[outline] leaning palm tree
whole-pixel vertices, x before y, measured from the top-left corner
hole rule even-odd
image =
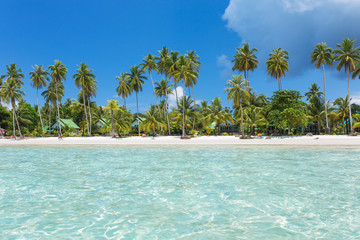
[[[108,104],[104,107],[104,110],[108,111],[109,113],[110,111],[111,117],[111,132],[113,138],[114,136],[114,113],[115,111],[119,111],[120,110],[118,101],[116,100],[107,100]]]
[[[49,66],[49,70],[51,71],[50,75],[52,79],[52,80],[56,82],[55,86],[57,101],[56,99],[57,115],[57,120],[59,128],[58,136],[62,135],[61,128],[60,120],[60,116],[58,92],[58,85],[60,85],[64,79],[65,81],[67,72],[68,71],[66,67],[61,61],[55,60],[55,61],[54,65]]]
[[[354,48],[354,44],[355,40],[345,39],[344,39],[342,43],[337,45],[338,49],[334,50],[335,56],[335,61],[339,61],[338,65],[337,66],[337,70],[340,71],[343,67],[345,71],[345,73],[348,73],[348,86],[349,108],[349,115],[350,125],[351,135],[353,135],[354,131],[352,127],[351,99],[350,94],[350,73],[354,71],[356,67],[356,62],[360,61],[360,49],[358,48]]]
[[[249,71],[253,71],[257,68],[259,61],[258,62],[257,57],[254,53],[258,51],[257,47],[250,50],[249,44],[245,43],[243,47],[238,47],[236,53],[233,57],[234,57],[232,61],[234,64],[232,71],[237,70],[240,72],[244,72],[245,79],[248,81],[248,86],[249,84]]]
[[[332,66],[334,58],[332,49],[331,48],[326,46],[326,43],[320,43],[315,45],[315,48],[311,55],[311,64],[315,63],[315,67],[318,69],[321,65],[323,70],[324,88],[324,95],[325,107],[326,127],[326,133],[329,133],[329,127],[327,109],[326,89],[325,68],[325,64],[329,65],[327,66]]]
[[[182,80],[183,84],[183,94],[184,97],[185,96],[185,87],[189,82],[198,77],[198,73],[190,68],[188,63],[186,60],[185,56],[180,56],[177,65],[176,69],[172,74],[173,77],[176,83]],[[182,137],[186,136],[185,135],[185,113],[184,115],[185,109],[184,109],[183,110],[183,114],[182,129]],[[183,108],[185,105],[185,98],[183,97]]]
[[[116,89],[117,94],[118,92],[118,96],[122,97],[124,100],[124,107],[126,111],[126,98],[130,95],[132,90],[131,85],[129,81],[129,74],[127,73],[121,73],[120,76],[116,76],[115,78],[119,81],[119,84],[117,88]]]
[[[33,68],[34,70],[30,72],[30,77],[31,85],[36,88],[37,92],[37,100],[38,112],[40,120],[42,132],[42,136],[44,136],[44,127],[40,110],[38,94],[38,90],[43,88],[47,86],[47,82],[49,81],[49,77],[48,76],[49,74],[47,70],[43,69],[43,67],[41,64],[40,66],[36,65]]]
[[[149,131],[152,130],[154,137],[156,134],[156,129],[162,128],[166,127],[166,125],[162,120],[160,114],[160,113],[157,108],[153,105],[151,105],[148,111],[145,112],[144,117],[145,119],[140,123],[140,127],[141,129]]]
[[[155,92],[158,97],[163,97],[164,101],[165,99],[164,111],[166,115],[167,120],[167,124],[169,136],[171,133],[170,124],[169,120],[168,107],[168,96],[169,94],[173,94],[172,85],[169,80],[162,79],[159,83],[157,81],[155,84]]]
[[[227,87],[225,90],[226,94],[227,92],[227,97],[229,101],[233,101],[233,106],[236,107],[240,107],[240,112],[241,134],[242,134],[241,138],[245,138],[243,116],[243,109],[242,102],[247,102],[250,97],[249,89],[246,78],[245,80],[242,75],[233,75],[231,79],[227,81],[226,85]]]
[[[289,71],[288,61],[289,57],[288,56],[288,52],[280,48],[276,48],[278,49],[273,50],[273,52],[269,54],[269,57],[266,62],[267,70],[268,75],[278,80],[279,91],[283,90],[282,89],[282,79],[281,81],[282,76],[285,76],[285,72]]]
[[[157,97],[155,93],[155,88],[153,80],[151,73],[153,71],[158,71],[156,60],[156,58],[149,53],[143,60],[143,64],[142,62],[140,65],[144,71],[148,71],[148,73],[150,77],[152,83],[153,91],[154,96],[156,101],[156,105],[158,105],[158,102]]]
[[[141,91],[142,91],[142,87],[144,83],[144,80],[148,79],[146,78],[148,77],[144,76],[144,70],[135,65],[131,67],[129,75],[129,79],[131,86],[131,88],[135,91],[136,95],[137,109],[137,119],[139,119],[138,102],[138,92]],[[138,129],[138,133],[140,136],[140,125],[139,123]]]
[[[92,69],[89,69],[88,65],[84,64],[86,63],[81,63],[76,72],[72,77],[75,79],[75,85],[79,88],[81,89],[83,100],[83,105],[86,119],[88,135],[91,135],[87,113],[85,100],[87,99],[85,96],[86,92],[88,95],[89,90],[91,89],[91,85],[93,85],[93,82],[96,76],[92,73]]]
[[[23,74],[21,69],[17,67],[17,64],[13,63],[9,65],[11,66],[6,65],[7,71],[7,73],[0,78],[3,79],[5,78],[5,81],[1,88],[1,90],[0,95],[2,100],[6,103],[11,103],[13,112],[13,130],[14,136],[16,139],[15,128],[15,121],[16,121],[20,137],[21,139],[22,137],[19,122],[17,118],[16,111],[15,112],[16,105],[16,101],[18,101],[22,100],[22,97],[25,93],[21,90],[23,83],[24,74]]]

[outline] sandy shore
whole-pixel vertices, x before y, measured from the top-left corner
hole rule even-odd
[[[175,136],[153,137],[131,137],[116,139],[109,137],[68,137],[59,141],[56,137],[44,138],[29,138],[21,140],[5,139],[0,139],[0,146],[8,146],[37,145],[41,146],[54,145],[63,145],[67,146],[72,145],[125,145],[123,146],[132,145],[273,145],[296,146],[343,146],[360,147],[360,136],[353,137],[349,136],[322,136],[314,136],[310,137],[306,136],[294,137],[273,137],[270,139],[242,139],[232,136],[204,136],[183,140]]]

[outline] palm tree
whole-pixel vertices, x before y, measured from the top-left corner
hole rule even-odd
[[[308,101],[310,100],[314,97],[322,98],[321,97],[321,95],[324,93],[320,91],[320,87],[315,83],[313,83],[309,89],[309,91],[305,93],[305,97],[306,96]]]
[[[358,48],[354,48],[354,44],[355,40],[345,39],[344,39],[342,43],[343,44],[337,44],[338,49],[334,50],[335,56],[335,61],[339,61],[338,65],[337,66],[337,70],[340,71],[344,66],[345,73],[348,73],[348,86],[349,108],[349,113],[350,127],[351,135],[353,135],[354,131],[352,127],[351,105],[350,88],[350,73],[354,71],[356,62],[360,61],[360,55],[359,53],[360,49]]]
[[[166,116],[167,120],[167,124],[169,136],[171,133],[170,124],[169,120],[168,111],[168,96],[169,94],[173,94],[172,85],[169,80],[162,79],[159,83],[157,81],[155,84],[155,94],[159,97],[163,97],[164,101],[165,99],[165,104],[164,109]]]
[[[250,131],[253,136],[254,134],[254,127],[260,126],[264,126],[266,124],[266,120],[261,110],[262,110],[260,107],[252,106],[245,108],[244,113],[244,123],[250,127]],[[237,116],[237,120],[238,118],[240,116]]]
[[[157,108],[153,105],[151,105],[148,111],[145,112],[144,116],[145,120],[144,120],[140,123],[140,127],[141,129],[149,131],[152,130],[154,137],[156,134],[156,129],[166,127],[166,125],[162,120],[160,114],[160,113]]]
[[[40,110],[38,94],[38,90],[43,88],[47,86],[47,82],[49,81],[49,77],[48,76],[49,74],[47,70],[43,69],[43,67],[41,64],[40,66],[36,65],[33,67],[34,71],[30,72],[30,77],[31,85],[36,88],[37,92],[37,100],[38,112],[40,120],[42,132],[42,136],[44,136],[44,128],[41,114]]]
[[[258,62],[257,57],[254,53],[258,51],[257,47],[250,50],[249,44],[245,43],[243,47],[238,47],[236,53],[233,57],[234,57],[232,61],[234,64],[232,71],[237,70],[240,72],[244,72],[245,79],[248,81],[248,87],[249,85],[249,70],[253,71],[257,68],[259,61]]]
[[[199,60],[201,58],[194,52],[196,51],[190,51],[190,52],[185,55],[185,56],[190,68],[191,69],[196,72],[199,73],[200,67],[201,64]],[[191,87],[192,91],[192,93],[194,101],[194,106],[196,103],[194,92],[194,85],[198,84],[197,83],[197,78],[193,79],[192,79],[191,83],[190,81],[188,87]]]
[[[119,94],[117,95],[123,97],[124,101],[124,107],[126,111],[126,97],[127,97],[131,94],[132,88],[131,90],[131,85],[129,81],[129,74],[127,73],[121,73],[120,76],[118,76],[114,77],[118,80],[119,80],[119,84],[117,88],[116,87],[116,92]]]
[[[116,100],[107,100],[108,104],[104,107],[104,110],[108,111],[109,113],[110,111],[111,117],[111,133],[113,138],[114,136],[114,112],[120,110],[118,101]]]
[[[174,77],[175,82],[183,81],[183,96],[185,96],[185,92],[184,90],[186,85],[187,85],[192,81],[198,77],[198,73],[190,68],[188,63],[186,60],[185,56],[180,56],[176,67],[177,69],[172,73],[173,79]],[[186,136],[185,135],[185,114],[184,116],[185,109],[183,109],[183,113],[182,132],[182,137]],[[185,104],[185,98],[183,98],[183,108]]]
[[[129,75],[129,79],[131,84],[132,89],[136,92],[137,111],[137,119],[139,119],[138,102],[138,92],[141,91],[142,91],[142,87],[144,83],[144,80],[148,79],[146,78],[148,77],[144,76],[144,70],[135,65],[131,67]],[[140,136],[140,125],[139,123],[138,129],[138,133]]]
[[[153,91],[154,96],[156,101],[156,105],[158,105],[158,101],[155,92],[155,88],[153,80],[151,73],[153,70],[158,71],[157,67],[156,58],[154,57],[149,53],[143,60],[143,64],[142,62],[140,65],[144,71],[148,71],[148,73],[150,77],[152,83]]]
[[[200,118],[200,114],[197,108],[194,106],[193,101],[190,96],[183,96],[179,101],[178,105],[177,106],[170,114],[171,119],[173,120],[172,122],[181,126],[184,116],[185,128],[185,134],[187,129],[191,126],[190,124],[191,120],[198,118]],[[184,98],[183,100],[181,99]]]
[[[61,136],[62,134],[61,130],[60,117],[59,103],[58,92],[58,86],[63,82],[61,81],[66,80],[67,69],[63,63],[60,62],[62,61],[55,60],[55,61],[54,65],[49,66],[50,71],[51,71],[50,75],[52,79],[52,80],[56,82],[55,87],[56,92],[56,96],[57,118],[59,129],[58,135]]]
[[[323,119],[323,115],[326,114],[324,110],[325,108],[325,103],[322,98],[316,95],[314,95],[310,100],[309,104],[308,105],[308,118],[313,121],[316,122],[318,135],[319,133],[320,135],[320,127]]]
[[[26,94],[21,90],[23,83],[22,78],[24,78],[24,74],[22,74],[22,69],[18,68],[16,64],[12,63],[12,64],[6,66],[7,70],[7,74],[3,75],[2,78],[6,78],[5,81],[0,90],[0,95],[2,100],[6,103],[11,103],[12,107],[13,114],[13,132],[15,139],[16,137],[15,126],[15,120],[17,125],[20,137],[21,139],[22,137],[21,131],[18,119],[16,113],[16,101],[22,101],[22,96]]]
[[[133,119],[133,115],[129,112],[131,111],[127,111],[121,107],[119,109],[114,111],[113,117],[114,121],[114,130],[121,136],[122,131],[129,131],[131,128],[132,123]]]
[[[173,71],[174,73],[177,69],[177,64],[179,57],[179,52],[177,52],[171,51],[168,60],[168,73],[172,78]],[[176,104],[178,104],[178,99],[177,90],[176,92],[178,82],[173,78],[175,92]],[[167,80],[166,76],[165,79],[166,80]]]
[[[232,100],[233,102],[233,106],[236,107],[240,107],[240,111],[241,113],[240,117],[241,125],[241,134],[242,134],[241,138],[245,138],[244,128],[243,121],[243,112],[242,101],[245,102],[249,99],[250,96],[249,89],[246,78],[245,80],[242,75],[233,75],[231,79],[227,81],[226,85],[227,87],[225,90],[226,94],[227,92],[227,97],[229,101]]]
[[[229,122],[232,123],[234,122],[230,112],[228,112],[227,109],[223,108],[221,104],[221,99],[217,96],[215,99],[211,101],[211,105],[205,110],[205,116],[203,120],[204,126],[207,126],[214,122],[215,122],[218,133],[220,133],[220,124],[225,124]]]
[[[288,56],[288,52],[280,48],[276,48],[278,49],[273,50],[273,52],[269,54],[269,57],[266,62],[267,69],[267,73],[272,77],[277,79],[278,81],[279,91],[283,90],[282,89],[282,82],[281,77],[286,75],[284,73],[289,71],[288,61],[289,57]]]
[[[81,63],[76,72],[72,77],[75,79],[75,85],[79,88],[81,88],[82,95],[83,101],[83,105],[86,119],[88,135],[91,135],[87,113],[85,99],[86,101],[85,93],[90,92],[88,91],[92,88],[89,86],[93,85],[93,83],[95,76],[92,72],[92,69],[89,69],[88,65],[84,64],[86,63]]]
[[[349,101],[349,96],[344,97],[346,98],[338,98],[334,101],[334,105],[337,106],[337,117],[341,120],[341,124],[342,123],[346,122],[347,127],[349,121],[347,121],[349,118],[349,105],[350,99]],[[350,132],[348,127],[346,129],[347,134],[348,133]]]
[[[59,99],[61,100],[64,95],[64,87],[62,83],[57,83],[53,80],[51,80],[49,85],[47,89],[40,94],[45,98],[46,105],[47,103],[49,106],[49,119],[48,124],[49,136],[51,133],[51,129],[50,131],[51,123],[51,103],[55,108],[56,106],[57,99]]]
[[[326,127],[326,133],[329,133],[329,127],[327,109],[326,89],[325,68],[325,64],[329,65],[327,66],[332,66],[334,59],[333,53],[331,48],[326,46],[326,43],[320,43],[315,45],[315,48],[311,55],[311,64],[315,63],[315,68],[319,69],[321,65],[323,70],[324,88],[324,95],[325,107]]]

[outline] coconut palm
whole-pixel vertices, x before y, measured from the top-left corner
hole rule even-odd
[[[288,56],[288,52],[280,48],[276,48],[278,49],[273,50],[273,52],[269,54],[269,57],[266,62],[267,70],[268,75],[278,80],[279,91],[283,90],[282,89],[282,79],[281,81],[282,76],[285,76],[285,72],[289,71],[288,61],[289,57]]]
[[[159,97],[163,97],[163,98],[165,101],[164,111],[165,111],[167,122],[168,132],[170,136],[171,132],[169,119],[168,112],[168,96],[169,94],[173,94],[172,85],[169,80],[162,79],[159,83],[157,81],[155,84],[155,94]]]
[[[247,102],[250,97],[249,88],[247,84],[247,80],[241,75],[233,75],[231,79],[227,81],[226,86],[228,87],[224,90],[226,91],[228,100],[233,102],[233,106],[236,107],[240,107],[240,118],[241,134],[242,134],[241,138],[245,138],[243,118],[243,109],[242,102]]]
[[[131,85],[129,81],[129,74],[127,73],[121,73],[120,76],[118,76],[114,77],[118,80],[119,80],[119,84],[117,88],[116,89],[117,94],[118,92],[118,96],[122,97],[124,100],[124,107],[126,111],[126,98],[131,94],[132,88],[131,90]]]
[[[178,105],[177,106],[169,115],[173,121],[171,121],[177,125],[181,125],[183,121],[183,117],[184,117],[185,127],[185,134],[187,129],[191,127],[191,123],[193,119],[199,119],[201,116],[197,108],[196,109],[196,104],[194,107],[193,100],[188,96],[183,96],[179,101]],[[184,100],[181,99],[184,98]]]
[[[53,105],[56,109],[56,105],[57,99],[60,99],[61,100],[64,95],[64,87],[62,83],[56,83],[53,79],[48,86],[48,88],[40,94],[45,98],[46,105],[47,104],[49,105],[49,109],[48,116],[49,114],[48,125],[49,135],[51,134],[50,130],[51,124],[51,105]]]
[[[313,51],[311,55],[311,64],[315,63],[315,68],[319,69],[321,65],[323,70],[324,88],[324,94],[325,108],[326,128],[326,133],[329,133],[329,127],[327,109],[326,88],[325,68],[325,64],[329,65],[327,66],[332,66],[334,59],[333,52],[331,48],[326,46],[326,43],[320,43],[315,45],[315,49]]]
[[[129,79],[131,86],[131,87],[136,93],[137,111],[137,119],[139,119],[138,102],[138,92],[141,91],[142,91],[142,87],[144,83],[144,80],[148,79],[146,78],[148,77],[144,76],[144,70],[135,65],[131,67],[129,75]],[[139,123],[138,129],[138,133],[140,136],[140,125]]]
[[[351,121],[346,121],[349,119],[349,109],[350,103],[349,105],[350,99],[349,101],[349,96],[344,97],[346,98],[337,98],[334,102],[334,104],[337,108],[337,117],[341,120],[341,124],[342,123],[346,122],[346,126],[347,125],[349,124],[347,123]],[[346,128],[346,132],[348,133],[351,132],[348,127]]]
[[[313,97],[311,97],[310,101],[307,107],[308,107],[308,118],[313,121],[316,122],[317,130],[318,134],[320,134],[320,128],[322,124],[323,116],[325,113],[324,108],[325,110],[325,103],[323,99],[317,95],[313,95]]]
[[[133,119],[133,115],[129,112],[131,111],[126,111],[124,108],[120,107],[119,109],[114,111],[113,117],[114,125],[114,129],[121,137],[122,132],[125,131],[129,131],[131,128],[132,123]]]
[[[30,77],[31,85],[36,88],[37,92],[37,100],[38,112],[40,120],[42,132],[42,136],[44,136],[44,127],[41,114],[40,109],[38,94],[38,90],[43,88],[47,86],[47,82],[49,81],[49,77],[48,76],[49,74],[47,70],[42,68],[44,67],[41,64],[40,66],[36,65],[33,68],[34,70],[30,72]]]
[[[16,138],[15,129],[15,121],[16,121],[20,137],[21,138],[23,137],[22,136],[18,119],[16,113],[16,101],[18,101],[22,100],[22,96],[26,94],[21,90],[23,83],[24,74],[23,74],[21,69],[14,63],[13,63],[9,65],[11,66],[6,65],[7,71],[7,73],[0,78],[3,79],[5,78],[5,81],[1,88],[1,92],[0,95],[2,100],[6,103],[11,103],[13,112],[13,133],[15,138]]]
[[[20,138],[22,138],[21,130],[20,127],[16,112],[16,101],[18,101],[22,100],[22,97],[25,93],[21,90],[22,86],[16,80],[12,78],[8,78],[2,86],[0,90],[0,94],[2,101],[3,101],[8,104],[10,103],[12,107],[13,123],[13,134],[16,139],[15,125],[15,121],[17,125]]]
[[[58,84],[55,84],[56,95],[57,99],[56,101],[57,113],[57,120],[59,128],[59,130],[58,135],[61,136],[62,134],[61,130],[60,117],[59,102],[58,87],[62,82],[66,80],[66,76],[67,72],[68,71],[66,67],[61,61],[55,60],[55,61],[54,65],[49,66],[49,70],[51,71],[50,75],[53,81],[54,81]]]
[[[198,77],[198,73],[190,68],[188,63],[186,60],[185,56],[180,56],[178,61],[177,64],[176,69],[172,74],[173,77],[176,83],[182,80],[183,84],[183,96],[185,96],[185,92],[184,90],[186,85],[189,85],[189,83]],[[183,114],[182,131],[182,135],[184,138],[185,134],[185,115]],[[185,98],[183,98],[183,108],[185,105]],[[183,113],[184,113],[186,109],[183,109]]]
[[[354,48],[354,44],[355,40],[346,39],[345,38],[341,44],[337,44],[338,49],[334,50],[335,56],[335,61],[338,61],[337,70],[340,71],[343,67],[345,71],[345,73],[348,73],[348,86],[349,108],[349,113],[350,127],[351,133],[352,135],[354,131],[352,127],[351,105],[350,88],[350,73],[354,71],[356,66],[355,67],[356,62],[360,61],[360,55],[359,53],[360,49],[358,48]]]
[[[320,91],[320,87],[315,83],[313,83],[309,89],[309,91],[305,93],[305,97],[306,96],[308,101],[312,99],[314,97],[316,97],[321,98],[321,97],[323,94],[324,93]]]
[[[187,61],[190,68],[191,69],[196,72],[199,73],[200,67],[201,64],[199,60],[200,58],[196,53],[195,51],[191,51],[185,55]],[[188,87],[190,87],[192,89],[192,93],[194,102],[195,105],[196,103],[194,92],[194,85],[198,84],[197,83],[197,78],[194,79],[191,79],[193,80],[189,82]]]
[[[142,62],[140,65],[144,71],[148,71],[148,73],[150,77],[152,83],[153,91],[154,96],[156,101],[156,105],[158,105],[158,102],[157,97],[155,93],[155,87],[151,73],[153,71],[158,71],[157,67],[156,58],[149,53],[143,60],[143,64]]]
[[[85,96],[87,95],[85,94],[90,95],[91,90],[93,90],[91,86],[91,85],[95,85],[94,84],[95,75],[92,73],[92,69],[89,69],[89,66],[82,62],[76,71],[76,73],[72,76],[75,80],[75,85],[79,88],[81,89],[83,101],[83,105],[86,119],[88,135],[91,135],[88,117],[87,113],[85,100],[89,98]]]
[[[353,129],[360,128],[360,114],[354,114],[353,118],[354,116],[354,118],[357,122],[353,125]]]
[[[177,52],[171,51],[168,60],[168,73],[171,77],[174,71],[175,72],[177,69],[177,64],[179,57],[179,52]],[[176,92],[178,82],[173,78],[175,93],[176,100],[176,104],[178,104],[178,99],[177,90]],[[164,79],[167,80],[167,78]]]
[[[238,47],[236,53],[233,57],[234,57],[232,61],[234,64],[232,71],[237,70],[240,72],[244,72],[245,79],[248,81],[248,86],[249,84],[249,71],[253,71],[257,68],[259,61],[258,62],[257,57],[254,53],[258,51],[258,49],[254,48],[250,50],[249,44],[245,43],[243,47]]]
[[[152,130],[154,137],[156,134],[156,129],[163,128],[167,127],[166,126],[166,124],[162,121],[160,113],[156,107],[157,106],[151,105],[148,111],[145,112],[144,117],[145,119],[140,123],[140,127],[141,129],[149,131]]]
[[[261,110],[263,110],[259,107],[257,107],[253,105],[252,106],[246,107],[244,110],[244,124],[251,128],[250,129],[251,134],[254,135],[254,127],[263,126],[266,124],[266,120]],[[236,119],[238,120],[241,114],[237,114]],[[241,117],[240,120],[241,122]]]
[[[203,120],[204,127],[205,127],[215,122],[218,133],[220,133],[220,124],[225,124],[229,122],[232,123],[234,122],[230,112],[227,111],[221,104],[221,99],[217,96],[215,99],[211,101],[211,105],[205,110],[205,116]]]
[[[116,100],[107,100],[108,104],[104,107],[104,110],[110,112],[111,118],[111,132],[113,138],[114,136],[114,113],[115,111],[119,111],[120,110],[118,101]]]

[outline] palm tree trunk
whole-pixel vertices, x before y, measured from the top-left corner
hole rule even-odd
[[[82,89],[83,95],[83,105],[86,119],[86,123],[87,127],[88,135],[90,135],[89,128],[88,119],[86,106],[85,97],[84,89]]]
[[[16,114],[15,107],[15,102],[13,99],[13,109],[15,118],[17,125],[19,133],[20,139],[23,138],[22,133],[21,135],[21,130],[19,124]]]
[[[350,71],[348,71],[348,89],[349,105],[349,114],[350,130],[350,134],[353,135],[354,133],[352,121],[351,103],[350,90]]]
[[[247,79],[248,77],[247,82],[247,86],[250,87],[249,74],[249,70],[247,70]]]
[[[241,113],[241,130],[242,138],[245,138],[244,128],[243,123],[243,110],[241,102],[241,100],[239,100],[240,109]]]
[[[39,105],[38,91],[38,87],[37,89],[37,100],[38,112],[41,124],[42,137],[43,136],[44,138],[44,128],[42,119]]]
[[[140,121],[139,117],[138,104],[138,93],[136,90],[136,95],[137,109],[137,114],[138,128],[138,134],[140,137]]]
[[[51,138],[51,106],[49,103],[49,122],[48,127],[49,135]]]
[[[15,123],[15,107],[12,101],[13,116],[13,135],[16,140],[16,136]]]
[[[174,80],[174,87],[176,99],[176,107],[178,107],[178,101],[177,88],[177,84]]]
[[[165,91],[166,103],[165,101],[166,105],[166,111],[165,109],[166,113],[167,121],[168,129],[169,137],[171,134],[170,124],[169,122],[168,107],[168,100],[167,91]]]
[[[113,123],[113,112],[111,109],[111,132],[113,138],[114,136]]]
[[[324,63],[322,64],[323,70],[324,86],[324,94],[325,108],[326,124],[326,134],[329,134],[329,128],[328,119],[327,106],[326,91],[326,85],[325,72]]]
[[[60,118],[59,106],[58,101],[58,95],[57,86],[57,82],[56,85],[56,97],[57,113],[57,117],[58,125],[59,129],[58,136],[62,135],[61,129]]]
[[[91,137],[91,131],[92,133],[91,129],[92,121],[91,117],[92,119],[91,112],[90,98],[88,96],[88,101],[89,115],[89,131],[90,129],[89,134]]]
[[[124,107],[126,111],[126,101],[125,96],[123,97],[124,101]]]
[[[194,88],[192,86],[192,91],[194,102],[194,110],[196,105],[196,104],[194,92]],[[193,124],[193,129],[195,129],[195,121],[196,123],[195,119],[196,120],[194,117]]]
[[[182,135],[184,138],[185,134],[185,89],[184,91],[185,87],[184,80],[183,82],[183,111],[182,126]]]

